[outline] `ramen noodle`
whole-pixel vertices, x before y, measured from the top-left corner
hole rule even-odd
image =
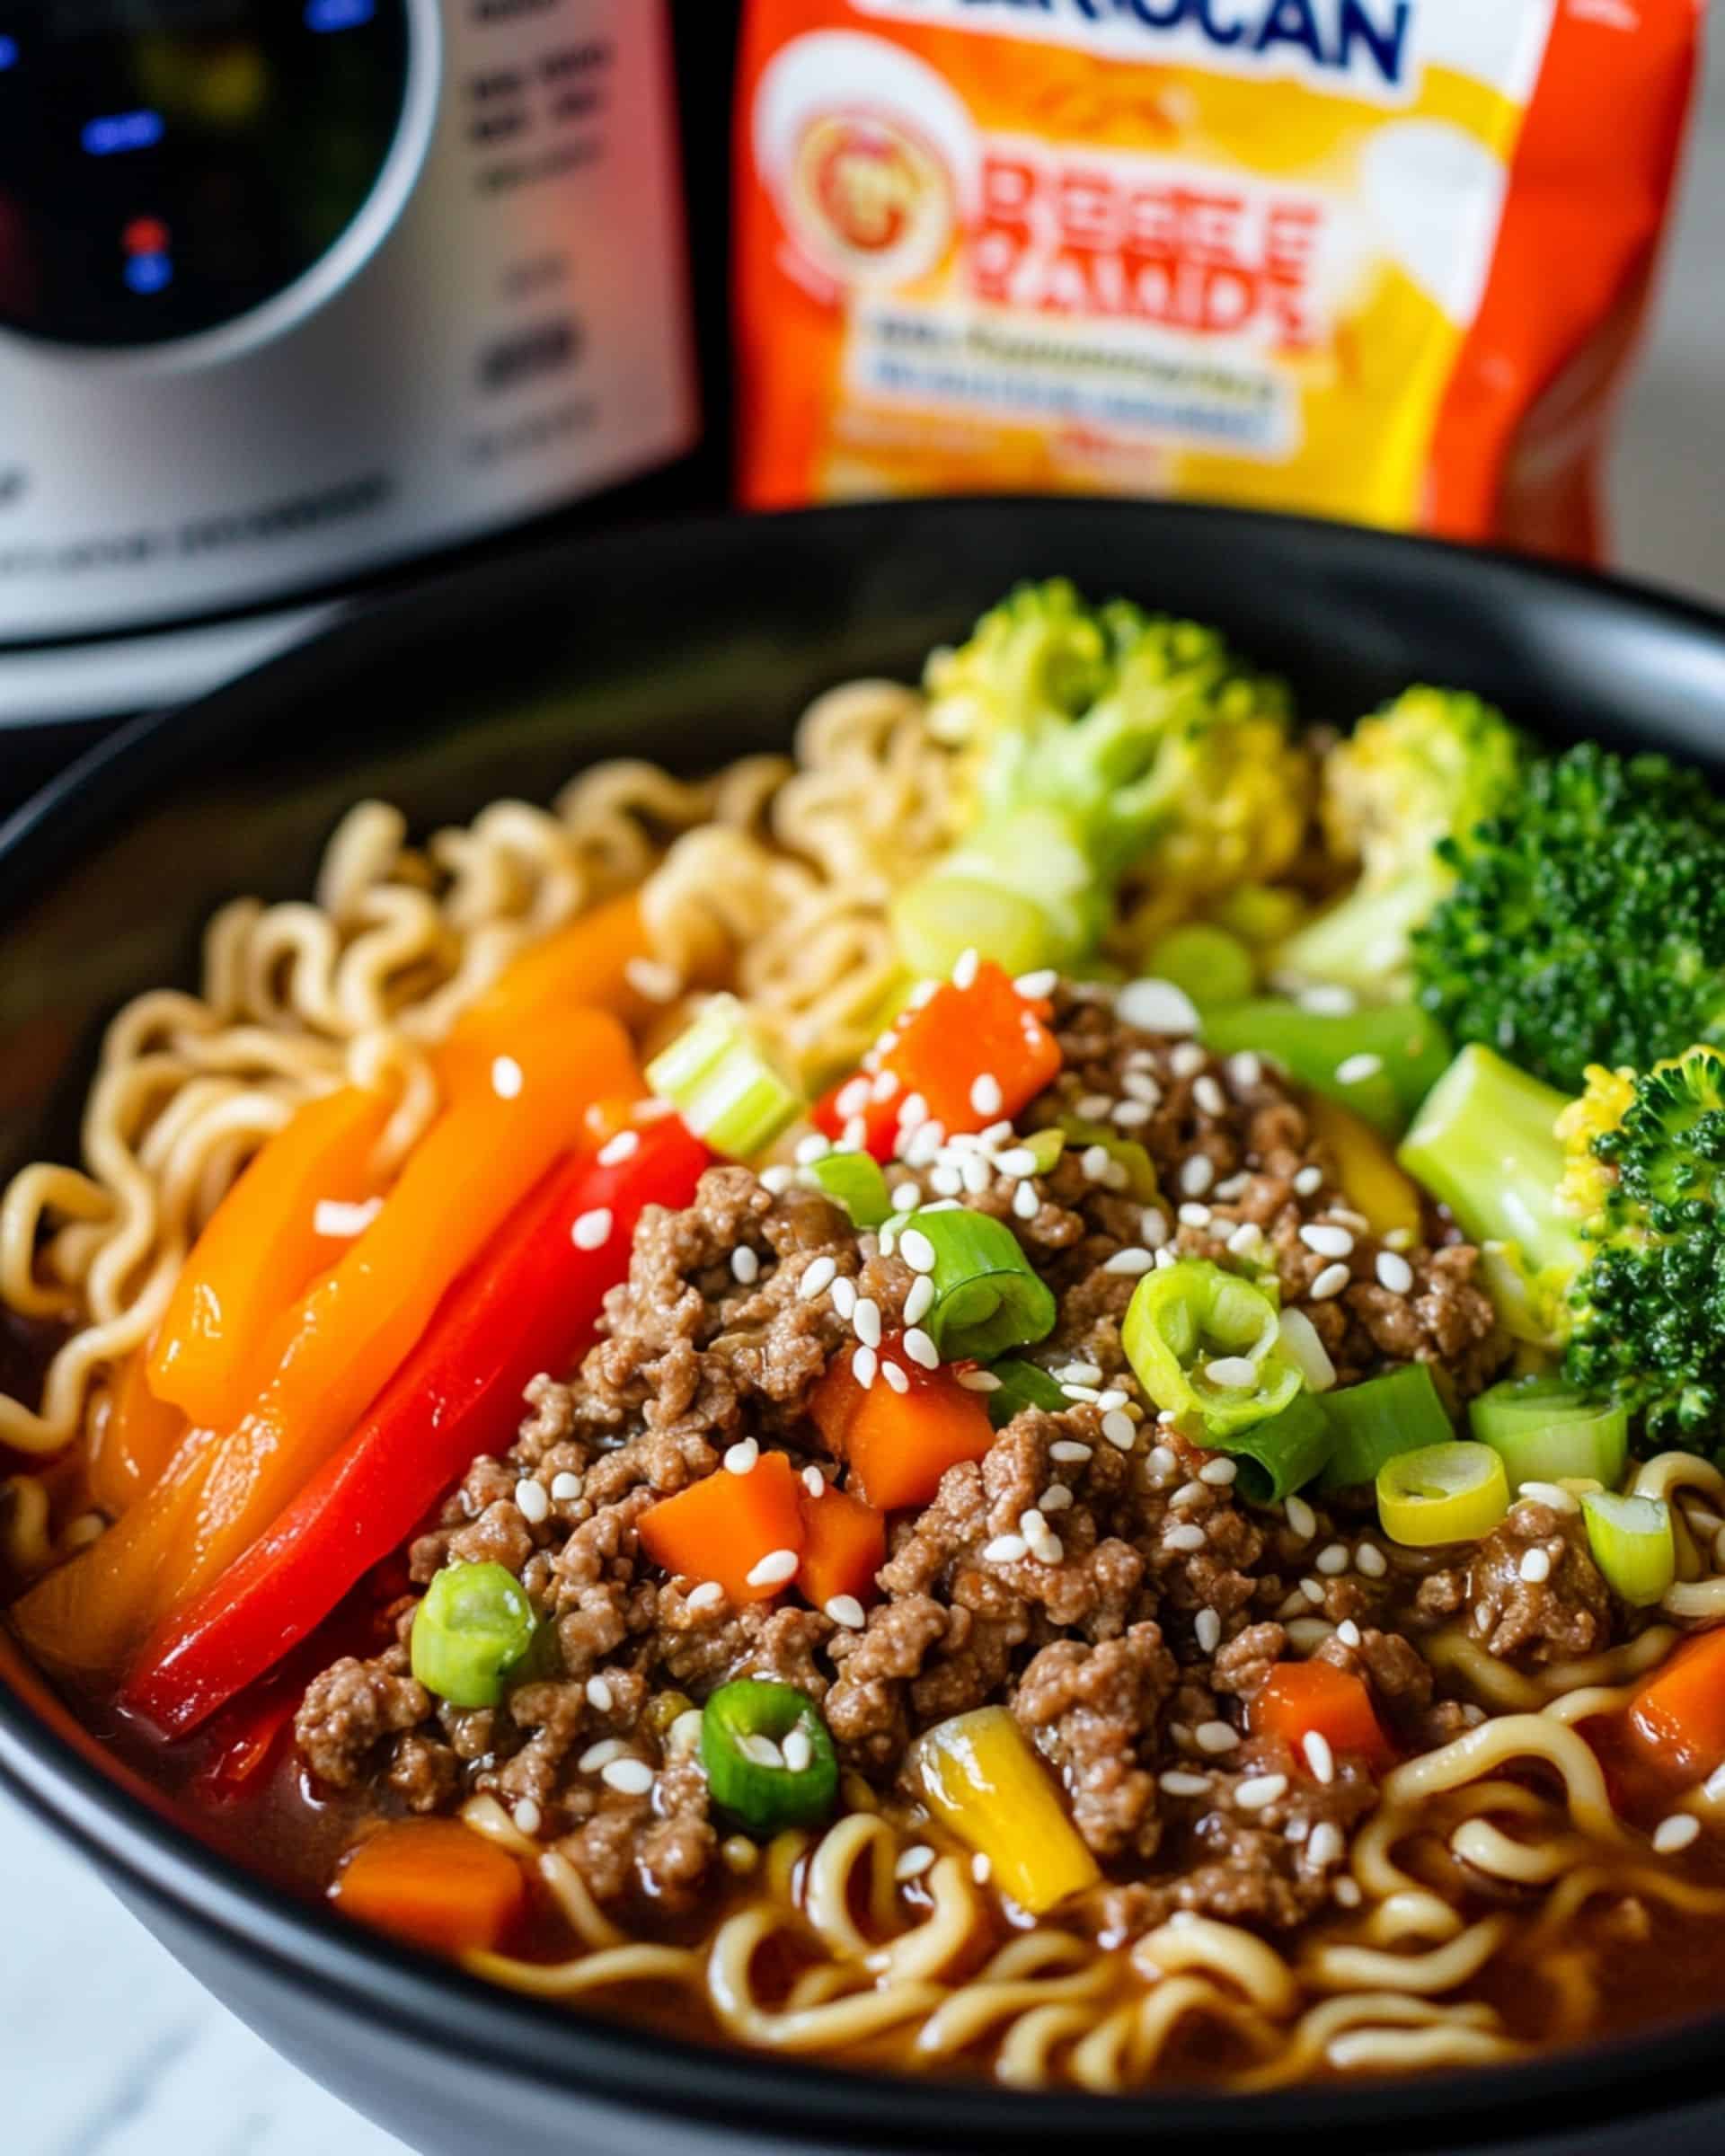
[[[754,0],[748,20],[737,145],[742,492],[756,507],[939,490],[1075,491],[1213,499],[1588,555],[1598,546],[1596,478],[1605,417],[1646,298],[1690,90],[1697,17],[1686,0]]]

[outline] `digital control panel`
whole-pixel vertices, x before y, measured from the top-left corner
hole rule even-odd
[[[404,0],[93,0],[0,1],[0,327],[51,343],[110,349],[155,345],[216,329],[252,312],[306,276],[339,243],[375,190],[402,125],[409,77],[410,26]]]

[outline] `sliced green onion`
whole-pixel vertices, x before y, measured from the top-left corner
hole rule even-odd
[[[1058,932],[1043,906],[997,882],[957,872],[951,867],[904,888],[890,903],[889,918],[899,953],[915,977],[945,978],[965,951],[972,949],[1014,975],[1039,969],[1070,956],[1067,939]]]
[[[1465,1441],[1452,1441],[1399,1454],[1381,1466],[1376,1480],[1380,1523],[1388,1537],[1404,1546],[1420,1548],[1482,1539],[1499,1525],[1508,1510],[1509,1494],[1502,1459],[1490,1446]]]
[[[1219,1056],[1251,1050],[1280,1064],[1296,1082],[1347,1107],[1386,1136],[1398,1136],[1450,1062],[1450,1045],[1434,1019],[1408,1005],[1368,1007],[1339,1016],[1313,1012],[1288,999],[1266,998],[1202,1010],[1200,1032],[1205,1044]]]
[[[1070,1409],[1075,1404],[1048,1371],[1023,1360],[1009,1359],[994,1364],[991,1373],[999,1382],[998,1388],[985,1396],[986,1408],[995,1428],[1002,1428],[1023,1409],[1032,1408],[1053,1414]]]
[[[732,994],[712,996],[688,1029],[665,1049],[648,1068],[647,1078],[657,1095],[673,1101],[689,1129],[720,1153],[741,1161],[755,1157],[805,1109],[801,1098],[776,1072],[755,1039],[742,1004]]]
[[[1110,1127],[1064,1113],[1058,1119],[1058,1127],[1075,1152],[1099,1146],[1124,1172],[1125,1181],[1118,1186],[1139,1205],[1157,1203],[1160,1194],[1155,1171],[1148,1152],[1139,1141],[1124,1138]]]
[[[1123,1346],[1137,1374],[1159,1408],[1171,1414],[1182,1434],[1216,1444],[1284,1410],[1302,1387],[1301,1371],[1281,1348],[1277,1303],[1262,1287],[1206,1260],[1188,1259],[1143,1276],[1135,1291],[1122,1327]]]
[[[1277,1502],[1310,1483],[1321,1474],[1330,1456],[1334,1438],[1322,1403],[1303,1391],[1278,1413],[1245,1429],[1214,1439],[1215,1445],[1237,1460],[1236,1486],[1248,1501],[1260,1507]]]
[[[1675,1582],[1676,1568],[1675,1537],[1670,1507],[1665,1499],[1641,1496],[1620,1496],[1606,1490],[1588,1492],[1580,1498],[1591,1553],[1608,1585],[1622,1599],[1636,1607],[1658,1604]]]
[[[818,1709],[803,1692],[783,1683],[741,1679],[721,1687],[709,1697],[703,1710],[700,1747],[712,1802],[752,1836],[765,1841],[785,1828],[818,1826],[830,1815],[837,1796],[838,1769],[831,1737]]]
[[[1628,1454],[1628,1411],[1614,1404],[1589,1400],[1558,1377],[1536,1376],[1499,1383],[1474,1399],[1469,1411],[1473,1435],[1502,1454],[1512,1490],[1530,1480],[1558,1482],[1569,1478],[1593,1479],[1610,1490],[1619,1484]]]
[[[500,1563],[451,1563],[435,1575],[415,1613],[409,1643],[412,1674],[429,1692],[459,1708],[495,1707],[502,1696],[505,1678],[529,1654],[537,1629],[534,1607],[518,1580]]]
[[[1066,1146],[1066,1134],[1057,1127],[1031,1133],[1014,1141],[1015,1144],[1021,1144],[1033,1154],[1035,1164],[1033,1172],[1042,1175],[1049,1174],[1057,1164]]]
[[[891,1215],[892,1207],[885,1176],[880,1165],[867,1153],[832,1153],[801,1170],[803,1179],[845,1209],[855,1228],[879,1229]]]
[[[1384,1464],[1398,1456],[1447,1444],[1454,1438],[1453,1427],[1427,1364],[1412,1363],[1358,1384],[1325,1393],[1323,1405],[1335,1436],[1323,1486],[1327,1490],[1374,1484]]]
[[[1251,996],[1257,983],[1257,966],[1247,946],[1226,930],[1207,923],[1190,923],[1168,932],[1152,947],[1143,970],[1154,977],[1168,980],[1181,989],[1198,1007],[1236,1003]]]
[[[1033,1268],[1011,1230],[987,1215],[959,1207],[893,1215],[885,1225],[896,1239],[898,1254],[932,1281],[935,1299],[920,1322],[943,1360],[992,1360],[1014,1348],[1033,1344],[1052,1330],[1058,1313],[1054,1294]],[[916,1262],[932,1252],[932,1264]]]

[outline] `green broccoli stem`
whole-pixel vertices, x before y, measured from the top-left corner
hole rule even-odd
[[[1514,1245],[1532,1273],[1572,1277],[1588,1255],[1576,1218],[1560,1197],[1566,1160],[1554,1124],[1569,1102],[1561,1093],[1518,1070],[1488,1048],[1473,1045],[1461,1052],[1426,1099],[1397,1154],[1403,1168],[1450,1210],[1470,1241]]]
[[[1370,995],[1400,986],[1406,971],[1410,941],[1449,889],[1454,876],[1432,853],[1398,882],[1383,888],[1364,882],[1286,941],[1278,955],[1278,968],[1310,982],[1340,984]]]
[[[1101,888],[1082,835],[1057,808],[1030,806],[986,818],[955,852],[893,898],[890,915],[899,950],[912,972],[927,976],[944,976],[965,950],[973,948],[1016,975],[1049,966],[1069,967],[1095,946],[1109,918],[1113,887]]]

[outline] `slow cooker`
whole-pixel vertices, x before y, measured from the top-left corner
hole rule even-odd
[[[0,0],[0,723],[18,727],[118,713],[183,697],[292,640],[368,574],[505,528],[680,457],[697,433],[669,17],[659,0]]]

